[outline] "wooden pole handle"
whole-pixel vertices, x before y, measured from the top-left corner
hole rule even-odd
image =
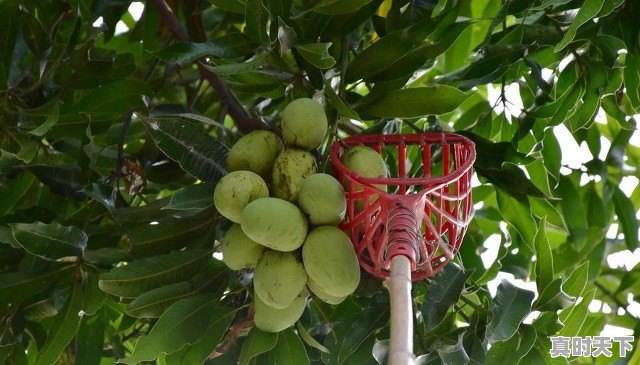
[[[391,331],[390,347],[388,355],[388,365],[413,365],[415,358],[413,354],[413,312],[411,292],[412,283],[411,280],[411,262],[405,255],[398,255],[392,258],[389,278],[387,278],[391,301]]]

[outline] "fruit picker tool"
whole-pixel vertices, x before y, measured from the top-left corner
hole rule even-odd
[[[411,292],[412,282],[432,276],[452,259],[458,251],[472,215],[471,187],[472,167],[476,157],[474,143],[464,136],[451,133],[426,133],[422,134],[354,135],[332,145],[331,155],[334,173],[345,189],[347,204],[346,218],[340,226],[350,237],[356,251],[360,265],[369,273],[384,280],[390,292],[391,312],[391,336],[388,363],[392,365],[408,365],[414,363],[413,346],[413,310]],[[364,177],[346,167],[340,159],[346,149],[355,146],[367,146],[386,156],[387,165],[395,165],[396,176],[382,177]]]

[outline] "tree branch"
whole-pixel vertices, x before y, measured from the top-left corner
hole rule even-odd
[[[252,116],[240,102],[232,91],[227,87],[219,76],[205,67],[203,63],[199,61],[195,61],[202,79],[206,79],[210,84],[219,97],[221,103],[226,105],[228,114],[232,117],[241,131],[245,132],[262,128],[263,124],[259,119]],[[173,12],[164,0],[148,0],[159,13],[163,20],[171,30],[173,37],[181,41],[189,41],[191,38],[184,27],[182,26]]]

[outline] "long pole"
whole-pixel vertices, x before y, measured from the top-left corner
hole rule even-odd
[[[415,358],[413,354],[413,313],[411,293],[412,282],[411,281],[411,264],[409,259],[403,255],[397,255],[391,260],[390,276],[387,278],[391,301],[391,330],[390,348],[388,356],[388,365],[413,365]]]

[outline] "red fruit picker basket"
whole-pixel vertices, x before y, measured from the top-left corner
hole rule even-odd
[[[408,364],[413,363],[412,346],[412,330],[411,281],[433,276],[439,270],[457,253],[472,215],[471,185],[472,167],[475,160],[475,144],[466,137],[451,133],[426,133],[422,134],[354,135],[332,145],[331,155],[334,173],[345,189],[347,204],[346,218],[341,227],[350,237],[362,267],[371,274],[387,281],[391,296],[391,346],[388,359],[391,365]],[[346,167],[340,160],[346,149],[355,146],[367,146],[384,155],[388,165],[394,164],[398,176],[376,177],[364,177]]]

